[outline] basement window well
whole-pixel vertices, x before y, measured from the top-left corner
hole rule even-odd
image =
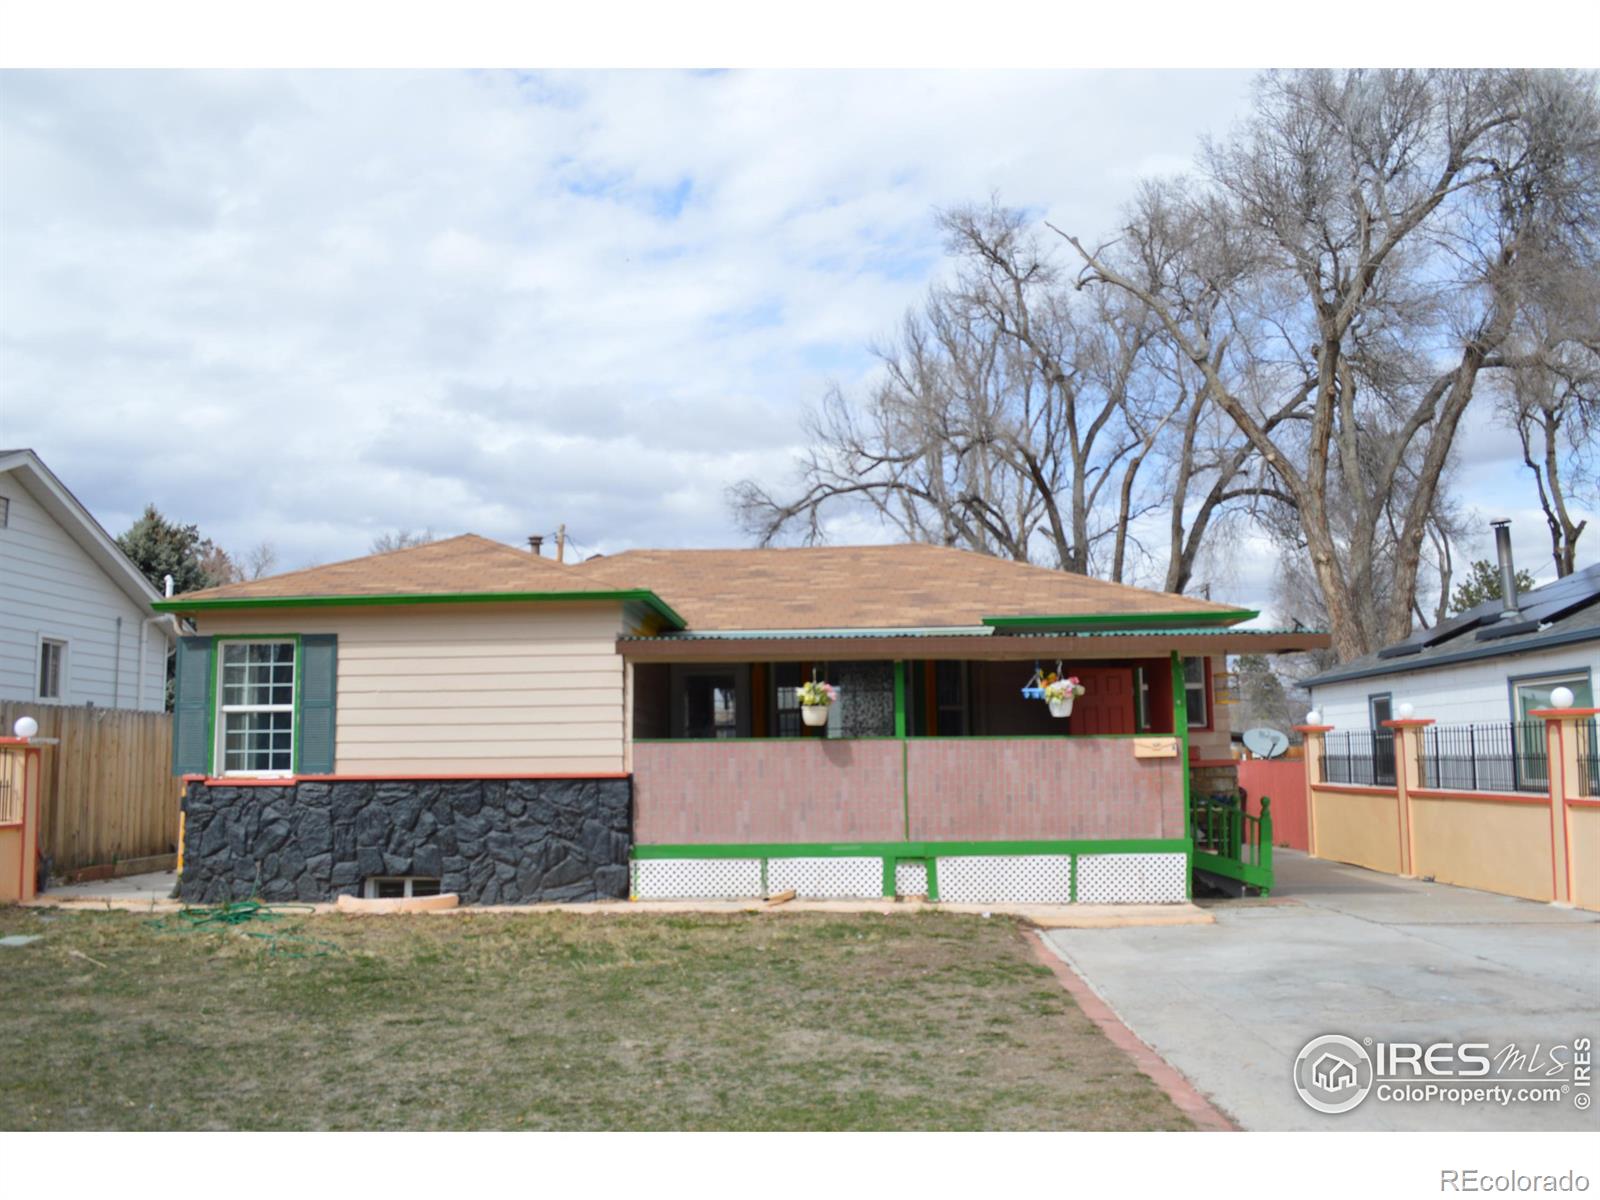
[[[369,877],[364,881],[363,897],[367,899],[401,899],[417,897],[437,896],[441,893],[440,880],[436,878],[418,877]]]

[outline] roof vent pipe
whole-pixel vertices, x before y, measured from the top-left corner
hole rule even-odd
[[[542,549],[543,535],[537,534],[533,535],[529,535],[527,540],[532,553],[536,556],[542,556]]]
[[[1499,619],[1505,621],[1519,619],[1518,596],[1511,542],[1510,520],[1502,519],[1491,522],[1495,537],[1502,592],[1502,609]]]
[[[164,577],[164,591],[165,597],[169,599],[173,597],[174,593],[174,576],[167,573]]]

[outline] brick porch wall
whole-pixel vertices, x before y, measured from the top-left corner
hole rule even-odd
[[[958,841],[1183,837],[1183,779],[1178,759],[1136,759],[1129,739],[912,739],[904,743],[892,740],[853,741],[813,739],[634,744],[634,841],[639,844],[897,841],[906,838],[901,746],[909,769],[910,836],[913,840]]]
[[[810,738],[698,742],[644,742],[633,745],[635,842],[639,844],[890,841],[904,838],[901,742],[890,740],[852,741]]]
[[[916,840],[965,840],[1183,837],[1183,782],[1178,758],[1135,759],[1130,739],[1063,738],[1028,740],[909,740],[911,836]]]

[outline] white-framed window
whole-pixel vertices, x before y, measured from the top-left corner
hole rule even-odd
[[[1553,707],[1551,696],[1555,689],[1564,686],[1573,692],[1575,707],[1594,707],[1591,681],[1587,671],[1578,670],[1535,677],[1520,677],[1512,680],[1514,695],[1514,720],[1521,722],[1538,721],[1530,715],[1535,711]]]
[[[1203,728],[1209,725],[1209,697],[1206,686],[1206,659],[1199,657],[1192,657],[1183,659],[1186,700],[1187,723],[1190,728]]]
[[[41,637],[39,645],[37,698],[41,700],[63,700],[67,674],[66,669],[67,641]]]
[[[220,641],[217,690],[217,759],[221,775],[293,774],[294,750],[296,642],[291,639]]]
[[[364,881],[363,896],[368,899],[408,898],[440,895],[441,891],[440,880],[435,877],[369,877]]]

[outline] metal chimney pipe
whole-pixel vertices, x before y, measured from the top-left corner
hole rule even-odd
[[[1510,521],[1505,518],[1491,522],[1491,527],[1494,531],[1502,590],[1502,610],[1499,620],[1514,620],[1519,618],[1518,596],[1510,533]]]
[[[543,535],[536,534],[528,536],[528,543],[531,550],[536,556],[540,556],[542,552]]]

